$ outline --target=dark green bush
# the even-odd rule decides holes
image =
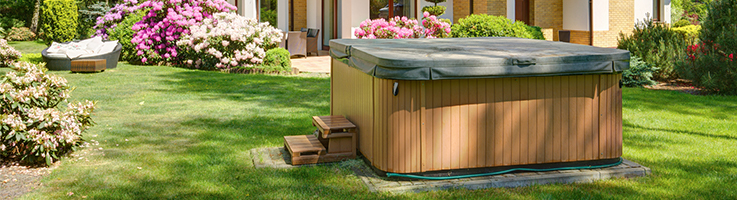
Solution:
[[[656,80],[668,80],[677,78],[674,69],[675,61],[685,55],[685,50],[689,43],[684,36],[662,24],[655,23],[650,19],[643,22],[636,25],[631,35],[626,35],[620,32],[620,38],[618,42],[618,48],[628,50],[634,55],[641,58],[645,62],[654,67],[659,69],[652,77]]]
[[[426,6],[421,9],[421,10],[424,14],[424,12],[428,12],[430,15],[439,16],[443,15],[445,13],[446,9],[446,7],[444,6]]]
[[[264,22],[269,22],[270,25],[274,27],[277,27],[278,25],[277,16],[277,12],[275,9],[261,8],[260,11],[261,11],[260,16],[261,14],[261,21]]]
[[[673,24],[672,27],[675,28],[691,25],[691,22],[689,20],[685,19],[680,19],[680,20]]]
[[[263,65],[257,66],[257,68],[261,69],[265,72],[291,72],[291,66],[290,53],[286,49],[282,48],[274,48],[266,51],[266,55],[263,61]]]
[[[77,6],[74,0],[44,0],[41,17],[41,27],[45,34],[45,40],[48,45],[53,41],[58,42],[66,42],[74,40],[77,36],[78,16]]]
[[[140,56],[138,56],[135,44],[131,42],[133,35],[137,32],[132,30],[132,26],[136,23],[142,20],[143,16],[148,12],[144,10],[140,10],[140,11],[127,15],[116,27],[108,30],[108,36],[109,40],[118,40],[122,47],[121,53],[120,60],[127,61],[131,63],[140,64]]]
[[[528,26],[528,30],[531,35],[532,35],[532,39],[534,39],[545,40],[544,35],[543,35],[541,27],[535,26]]]
[[[110,10],[110,7],[104,2],[99,2],[91,5],[87,5],[83,2],[80,2],[79,9],[78,23],[77,34],[77,39],[86,39],[91,37],[95,32],[94,27],[96,23],[96,19],[99,17],[104,16],[106,12]]]
[[[724,94],[737,95],[737,62],[734,57],[737,52],[737,0],[722,0],[712,2],[709,7],[708,11],[709,15],[702,24],[701,32],[699,37],[702,44],[692,45],[688,50],[688,57],[679,63],[677,72],[680,76],[693,81],[694,85],[702,88],[709,92]]]
[[[536,39],[543,39],[541,29],[528,26],[521,21],[513,22],[507,18],[502,16],[495,16],[483,14],[473,14],[465,18],[461,19],[451,27],[452,31],[451,32],[452,37],[514,37]]]
[[[27,41],[34,40],[36,36],[30,29],[26,27],[22,27],[18,28],[17,27],[13,27],[10,31],[7,32],[6,39],[9,41]]]
[[[633,55],[630,60],[630,69],[623,71],[622,78],[622,82],[624,86],[631,87],[637,87],[645,85],[654,85],[656,82],[652,80],[653,73],[658,69],[644,62],[638,57]]]

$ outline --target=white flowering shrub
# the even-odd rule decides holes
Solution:
[[[66,102],[71,91],[65,79],[61,77],[44,73],[42,66],[24,62],[19,62],[9,66],[16,71],[11,71],[0,77],[0,128],[0,159],[19,159],[27,163],[33,164],[44,163],[49,165],[62,155],[81,145],[83,141],[81,137],[84,130],[93,125],[91,114],[94,108],[94,103],[86,100],[82,103],[72,103]],[[60,103],[66,103],[66,109],[61,109]]]
[[[2,39],[0,39],[0,67],[7,67],[15,61],[21,57],[21,53],[13,48],[13,47],[9,46],[6,40]]]
[[[232,13],[215,13],[212,19],[204,19],[201,24],[195,25],[189,27],[189,34],[185,35],[176,43],[180,50],[181,61],[175,64],[181,67],[195,68],[209,70],[223,70],[238,67],[250,67],[261,64],[265,56],[265,51],[277,47],[283,34],[280,30],[275,28],[267,23],[259,23],[256,19],[248,18]]]

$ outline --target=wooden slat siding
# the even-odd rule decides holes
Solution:
[[[386,116],[383,96],[378,94],[381,91],[385,91],[384,82],[375,79],[374,83],[375,87],[374,91],[375,107],[375,113],[376,118],[375,123],[376,127],[374,137],[374,157],[372,161],[373,165],[380,169],[386,169],[386,157],[385,150],[386,140],[384,139],[386,134],[385,116]]]
[[[503,165],[509,165],[512,163],[513,147],[517,147],[512,144],[512,98],[512,81],[508,78],[502,79],[503,89],[502,91],[503,107],[502,106],[503,114],[502,120],[503,126],[503,135],[504,147],[502,148],[503,156]]]
[[[406,158],[406,150],[409,141],[405,139],[407,132],[404,127],[409,123],[405,119],[406,114],[405,109],[405,103],[407,103],[404,98],[409,89],[406,85],[402,83],[405,81],[396,81],[394,82],[398,82],[400,91],[399,95],[395,96],[394,99],[396,104],[396,108],[391,111],[396,114],[395,117],[395,131],[391,132],[391,134],[396,136],[395,139],[395,147],[397,151],[396,155],[397,165],[399,169],[400,173],[405,173],[407,168],[406,165],[408,162]]]
[[[610,109],[609,123],[611,124],[610,133],[610,142],[609,140],[610,148],[610,158],[614,158],[618,156],[616,156],[616,146],[615,148],[616,140],[616,134],[617,130],[616,125],[616,104],[617,106],[616,96],[618,87],[617,80],[615,74],[609,74],[610,82],[610,94],[611,96],[610,101],[610,105],[609,109]]]
[[[460,108],[459,104],[460,100],[460,88],[458,79],[450,80],[451,88],[451,110],[450,121],[451,127],[450,131],[451,137],[451,145],[449,149],[451,152],[451,168],[458,168],[460,165],[460,115]]]
[[[477,143],[479,134],[478,129],[479,128],[478,119],[479,118],[478,109],[479,105],[483,103],[483,101],[478,101],[478,93],[479,95],[478,87],[479,79],[468,79],[468,91],[469,95],[468,104],[468,137],[466,142],[468,145],[468,167],[471,168],[480,167],[478,164],[478,154],[479,152]]]
[[[485,160],[486,166],[494,166],[496,163],[496,149],[500,144],[496,144],[496,136],[499,132],[495,131],[500,127],[496,125],[496,94],[495,96],[497,79],[486,79],[486,89],[487,91],[486,96],[487,104],[486,109],[487,107],[486,113],[488,113],[486,116],[486,152],[485,151],[486,156]]]
[[[395,134],[397,125],[396,115],[399,114],[391,111],[396,110],[396,105],[395,96],[387,95],[388,97],[387,107],[388,107],[387,113],[388,121],[389,121],[387,129],[388,129],[386,133],[388,137],[389,146],[386,148],[389,150],[388,161],[388,169],[392,170],[396,172],[402,172],[397,161],[398,150],[397,147],[397,135]],[[392,82],[387,82],[388,89],[392,88]]]
[[[432,91],[427,88],[432,86],[431,81],[426,81],[421,83],[421,102],[420,106],[421,122],[420,132],[421,136],[421,155],[420,162],[422,171],[426,171],[432,168],[432,151],[433,153],[432,144]]]
[[[608,131],[608,125],[606,120],[608,103],[608,97],[607,90],[609,82],[607,81],[608,76],[602,75],[600,78],[601,87],[600,90],[601,95],[600,98],[599,116],[600,130],[599,128],[600,134],[599,142],[600,146],[600,159],[604,159],[608,157],[607,146],[606,142],[608,138],[607,129]]]
[[[428,151],[428,147],[432,144],[429,136],[428,135],[428,129],[427,124],[428,121],[426,113],[427,113],[427,106],[428,96],[426,88],[426,83],[431,81],[424,81],[420,83],[420,91],[419,98],[420,103],[419,105],[420,109],[418,114],[420,119],[420,131],[419,129],[420,139],[417,141],[420,141],[420,152],[421,157],[419,157],[419,161],[420,167],[423,171],[426,171],[428,165],[427,161],[430,156],[428,156],[431,151]]]
[[[585,157],[588,161],[594,158],[593,141],[594,143],[593,136],[594,132],[593,127],[593,111],[592,111],[594,95],[594,91],[595,85],[594,87],[593,77],[589,75],[590,76],[584,76],[584,82],[586,83],[584,87],[584,116],[585,114],[584,121],[584,145]]]
[[[374,124],[373,86],[374,86],[372,77],[339,61],[332,60],[331,72],[334,74],[331,77],[331,115],[340,115],[344,116],[358,127],[357,130],[358,136],[357,141],[357,148],[369,159],[374,159],[373,149]]]
[[[442,143],[443,139],[443,127],[442,118],[443,114],[442,101],[442,88],[441,81],[429,81],[434,84],[428,89],[433,91],[433,101],[432,105],[433,109],[433,117],[432,115],[433,123],[433,161],[433,165],[432,169],[439,170],[437,169],[442,169],[443,153],[443,147]]]
[[[494,166],[502,166],[504,163],[504,149],[509,143],[504,140],[504,128],[506,125],[503,120],[506,116],[504,112],[504,107],[503,103],[504,99],[503,86],[503,79],[494,79],[494,124],[494,147]]]
[[[591,118],[593,126],[592,129],[593,141],[590,143],[593,144],[594,157],[591,159],[598,159],[601,157],[600,148],[600,144],[599,140],[600,136],[600,132],[599,127],[600,127],[599,118],[599,110],[601,95],[600,90],[601,86],[600,75],[593,75],[592,79],[594,88],[593,93],[594,97],[592,100],[593,105],[592,106],[593,117]]]
[[[536,111],[536,125],[537,133],[536,131],[537,139],[537,150],[536,163],[541,163],[545,162],[545,158],[547,150],[546,147],[546,138],[545,134],[547,129],[545,121],[546,117],[546,93],[545,86],[546,82],[544,77],[540,77],[535,79],[537,88],[535,93],[537,101],[536,102],[535,113]]]
[[[577,116],[579,116],[577,112],[578,108],[577,102],[578,97],[577,93],[579,90],[577,87],[576,76],[568,76],[569,80],[569,86],[568,84],[569,92],[568,99],[569,115],[568,128],[569,132],[568,137],[569,150],[568,154],[569,158],[568,161],[576,161],[579,159],[577,150],[578,150],[577,138],[578,132],[577,122],[581,119]]]
[[[607,82],[607,86],[606,90],[607,96],[607,106],[605,107],[606,111],[605,119],[607,124],[607,129],[605,130],[607,135],[606,141],[606,158],[612,158],[612,140],[613,136],[612,129],[613,128],[612,121],[612,99],[613,97],[612,76],[608,75],[605,75]]]
[[[577,113],[576,111],[577,121],[577,134],[576,132],[577,140],[576,138],[577,156],[578,160],[586,160],[586,158],[585,145],[586,147],[585,138],[586,131],[585,126],[586,117],[585,106],[585,93],[586,93],[585,89],[587,84],[585,82],[585,76],[576,76],[577,94],[576,103]]]
[[[529,78],[519,78],[519,103],[520,108],[519,121],[519,141],[520,147],[519,163],[530,163],[528,156],[528,146],[530,146],[529,133],[529,123],[528,116],[530,116],[529,111]]]
[[[421,144],[420,129],[420,121],[421,123],[420,114],[420,103],[419,105],[420,97],[420,92],[422,92],[419,81],[411,81],[412,85],[412,108],[411,112],[412,128],[412,134],[411,138],[412,144],[409,154],[411,155],[412,164],[410,166],[410,171],[418,171],[421,169],[420,164],[420,155],[421,153],[420,148]]]
[[[509,92],[505,92],[505,94],[511,94],[510,102],[512,106],[510,110],[511,115],[511,119],[508,124],[511,129],[508,133],[511,133],[511,151],[512,149],[511,159],[509,165],[512,165],[520,163],[521,152],[520,151],[521,147],[520,140],[521,136],[520,129],[520,87],[519,78],[512,78],[508,79],[511,87]]]
[[[491,145],[486,143],[487,133],[486,129],[487,125],[486,121],[489,115],[486,111],[487,111],[488,102],[486,98],[486,92],[487,94],[486,86],[488,79],[478,79],[477,96],[477,102],[482,102],[478,104],[477,119],[477,123],[478,127],[477,132],[478,136],[476,142],[477,140],[477,167],[486,166],[486,156],[487,148]]]
[[[459,156],[460,168],[468,168],[468,147],[470,146],[468,142],[469,133],[468,120],[468,101],[468,96],[470,91],[468,87],[468,80],[464,79],[465,80],[459,80],[459,96],[460,100],[459,105],[460,110],[459,115],[459,133],[458,131],[460,141],[459,142],[459,146],[457,147],[459,150]]]
[[[451,144],[452,140],[451,127],[451,113],[452,115],[451,106],[451,95],[446,95],[451,93],[451,87],[450,80],[444,80],[441,82],[443,94],[442,111],[442,116],[441,123],[443,123],[442,136],[443,136],[442,147],[442,153],[443,157],[442,164],[442,169],[451,169]]]
[[[562,134],[560,134],[562,129],[562,103],[561,99],[562,87],[561,89],[562,78],[559,76],[554,76],[553,79],[554,95],[553,100],[553,113],[554,117],[552,121],[554,129],[552,133],[553,141],[553,159],[552,161],[556,162],[560,162],[562,157],[561,153],[562,151],[561,147],[562,141]]]
[[[542,162],[549,162],[553,161],[553,146],[554,142],[553,133],[554,126],[553,125],[553,120],[555,119],[553,116],[553,87],[554,89],[553,82],[553,77],[545,77],[545,161]]]
[[[618,157],[621,157],[623,154],[623,126],[622,111],[623,107],[622,102],[622,92],[621,88],[618,88],[617,93],[617,98],[618,104],[617,108],[616,108],[618,112],[617,119],[616,119],[618,124],[617,126],[618,130],[617,133],[618,135],[617,140],[618,142],[616,146],[618,149]],[[621,81],[622,78],[622,74],[617,74],[618,81],[617,82]]]
[[[559,98],[560,104],[560,118],[555,122],[560,124],[560,130],[559,134],[555,134],[560,136],[560,149],[561,161],[569,161],[569,132],[570,134],[569,125],[570,117],[569,113],[570,109],[569,104],[569,76],[560,76],[561,81],[560,84],[560,90],[561,92]]]

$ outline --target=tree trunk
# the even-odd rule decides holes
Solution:
[[[40,8],[41,0],[36,0],[35,3],[34,11],[32,20],[31,21],[30,29],[34,34],[38,34],[37,28],[38,30],[38,24],[40,12]]]

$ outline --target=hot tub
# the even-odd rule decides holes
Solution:
[[[358,149],[374,167],[385,172],[402,173],[416,173],[433,171],[605,160],[617,159],[622,155],[621,95],[620,82],[622,70],[629,68],[629,51],[566,43],[515,38],[449,38],[445,39],[402,39],[380,40],[339,39],[330,41],[331,65],[331,114],[344,116],[358,126]]]

